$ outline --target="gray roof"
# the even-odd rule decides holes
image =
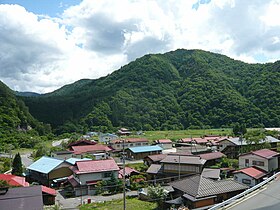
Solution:
[[[246,139],[244,137],[242,141],[241,141],[239,137],[233,137],[235,138],[231,138],[225,139],[231,142],[236,145],[240,146],[243,145],[247,145]],[[280,142],[280,140],[277,139],[271,136],[266,136],[265,139],[260,141],[260,143],[266,143],[264,142],[271,143],[276,143]]]
[[[3,210],[43,210],[42,188],[41,186],[33,186],[31,187],[23,187],[9,188],[8,192],[4,195],[0,195],[0,209]]]
[[[162,166],[159,164],[151,164],[151,165],[146,172],[147,173],[153,174],[157,174],[161,168]]]
[[[220,169],[214,169],[208,168],[204,168],[201,175],[204,177],[209,178],[215,179],[219,179],[220,177]]]
[[[159,162],[164,163],[168,163],[179,164],[180,161],[180,164],[184,164],[201,165],[205,165],[203,164],[207,161],[203,159],[202,160],[199,156],[195,156],[191,155],[189,156],[183,155],[185,156],[177,155],[169,155]]]
[[[172,182],[170,184],[172,187],[181,191],[186,194],[187,197],[191,196],[195,199],[206,197],[213,196],[224,193],[237,191],[249,189],[247,188],[249,187],[245,185],[237,182],[233,180],[220,180],[216,181],[208,178],[206,178],[200,175],[195,175],[183,179],[178,181]]]

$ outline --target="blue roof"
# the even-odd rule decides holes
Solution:
[[[42,157],[26,168],[28,169],[40,172],[46,174],[47,174],[62,163],[65,161],[49,157],[44,156]]]
[[[66,162],[71,164],[72,165],[76,165],[74,164],[78,161],[90,160],[92,159],[86,158],[81,159],[77,158],[70,158],[66,160]]]
[[[155,151],[162,151],[162,148],[160,146],[156,145],[152,146],[143,146],[135,147],[127,148],[130,150],[134,153],[150,152]]]

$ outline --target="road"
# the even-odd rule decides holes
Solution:
[[[24,153],[26,154],[21,154],[21,156],[22,164],[26,167],[27,167],[33,163],[34,161],[33,160],[29,158],[31,154],[32,153]]]
[[[244,201],[240,201],[240,203],[238,203],[227,209],[232,210],[279,210],[280,208],[280,180],[278,176],[278,179],[268,184],[265,189],[261,190],[256,194],[252,196],[249,196],[249,198],[245,198]]]

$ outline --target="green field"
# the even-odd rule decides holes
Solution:
[[[92,209],[105,210],[123,210],[123,201],[121,198],[120,200],[106,201],[108,202],[101,203],[97,203],[87,204],[80,207],[80,210],[88,210]],[[131,210],[153,210],[157,209],[157,204],[155,203],[142,201],[137,199],[138,198],[129,198],[127,199],[126,200],[126,209]]]
[[[219,129],[195,129],[181,130],[175,131],[177,130],[171,131],[147,131],[143,132],[146,134],[139,136],[133,136],[136,137],[142,137],[146,138],[151,141],[159,139],[170,139],[174,141],[183,138],[196,137],[200,137],[206,135],[222,135],[220,136],[231,135],[232,133],[232,129],[228,128],[224,128]]]

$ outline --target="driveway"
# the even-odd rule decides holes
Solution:
[[[57,193],[56,200],[56,204],[58,204],[60,205],[62,209],[78,209],[78,206],[82,204],[81,199],[85,205],[86,202],[87,204],[87,200],[91,198],[91,202],[101,202],[114,200],[121,199],[123,198],[123,194],[121,193],[109,196],[89,196],[89,195],[72,198],[67,198],[65,199],[61,194],[61,190],[58,190]],[[131,192],[126,192],[126,195],[129,196],[136,196],[138,195],[137,191],[129,191]]]

